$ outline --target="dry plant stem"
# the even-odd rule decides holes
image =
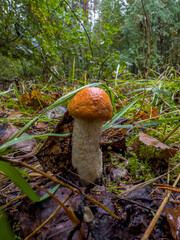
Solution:
[[[144,205],[140,203],[133,200],[132,200],[125,198],[121,198],[124,200],[137,205],[143,208],[147,209],[151,211],[155,212],[157,211]]]
[[[170,200],[170,202],[177,204],[179,204],[180,206],[180,201],[178,200]]]
[[[170,186],[170,185],[156,184],[154,185],[156,186],[160,189],[168,190],[174,192],[180,193],[180,188]]]
[[[15,201],[26,196],[25,194],[18,196],[7,203],[1,206],[0,205],[0,209],[2,209],[6,207]]]
[[[166,196],[163,201],[155,215],[150,224],[146,230],[142,238],[140,239],[143,240],[147,240],[151,233],[153,229],[161,214],[164,208],[170,197],[172,192],[170,191],[168,191]],[[180,179],[180,174],[179,174],[176,180],[173,185],[173,187],[177,187],[176,186]]]
[[[150,119],[141,120],[135,123],[134,125],[141,124],[139,123],[146,122],[147,121],[156,119],[162,116],[168,115],[174,113],[180,112],[180,110],[176,110],[178,111],[173,111],[168,113],[162,114],[154,117],[148,118]]]
[[[138,184],[134,186],[122,193],[118,194],[118,197],[121,197],[127,194],[128,194],[133,191],[141,187],[143,187],[153,182],[154,182],[159,179],[165,176],[176,169],[180,166],[180,162],[179,164],[177,164],[174,168],[167,172],[153,179],[151,179],[145,182]]]
[[[51,193],[47,190],[41,187],[37,186],[35,187],[44,191],[48,194],[58,203],[64,208],[64,210],[73,223],[73,224],[77,225],[75,224],[79,223],[78,219],[71,219],[73,218],[71,213],[68,209],[67,206],[63,205],[65,204],[59,200],[55,195]]]
[[[42,190],[46,192],[48,194],[58,203],[59,203],[60,206],[62,206],[65,212],[69,218],[72,222],[75,227],[79,224],[79,220],[74,213],[74,211],[73,213],[70,209],[69,211],[69,208],[54,195],[47,190],[41,187],[37,186],[36,186],[37,188]],[[80,227],[80,231],[79,229],[81,235],[84,240],[85,238],[85,237],[84,233]],[[72,194],[71,192],[70,196]]]
[[[27,240],[34,236],[41,228],[45,226],[45,224],[47,224],[54,216],[60,209],[62,207],[60,204],[51,215],[37,228],[23,240]],[[68,196],[67,196],[65,200],[64,199],[63,204],[69,199],[70,195]]]
[[[28,168],[34,171],[39,173],[45,177],[51,180],[56,183],[61,184],[61,186],[66,187],[70,189],[74,192],[78,192],[76,193],[80,194],[80,191],[77,189],[57,179],[42,171],[30,166],[31,165],[26,164],[26,163],[14,161],[3,157],[0,157],[0,160],[4,161],[9,162],[14,165],[20,165],[24,167]],[[86,196],[86,199],[89,200],[103,209],[113,217],[116,219],[119,219],[119,217],[115,214],[112,212],[102,204],[97,201],[93,198],[89,196]]]
[[[9,187],[13,185],[12,181],[11,183],[6,186],[2,189],[1,188],[1,192],[8,188]]]
[[[167,176],[167,183],[169,186],[170,180],[170,172]],[[168,173],[170,170],[170,159],[168,159]]]

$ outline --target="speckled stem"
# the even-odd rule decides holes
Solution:
[[[72,165],[76,168],[78,173],[82,178],[87,180],[93,182],[101,176],[102,172],[102,153],[99,147],[100,135],[101,137],[103,121],[98,121],[90,122],[78,119],[75,119],[73,132],[72,143]],[[86,183],[87,185],[87,181],[85,181]]]

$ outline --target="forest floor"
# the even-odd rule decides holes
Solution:
[[[179,223],[180,215],[180,171],[179,120],[179,97],[177,89],[177,85],[167,82],[164,89],[160,89],[151,82],[144,93],[141,85],[135,84],[129,89],[129,83],[124,80],[121,84],[121,90],[116,86],[104,88],[110,94],[114,109],[113,121],[104,125],[103,131],[100,142],[103,156],[103,175],[99,182],[87,188],[82,186],[77,174],[74,170],[71,163],[71,135],[65,135],[72,132],[73,124],[73,118],[65,111],[69,100],[76,91],[72,87],[68,88],[43,87],[37,84],[25,86],[25,92],[22,86],[12,87],[2,86],[0,94],[1,101],[0,112],[0,202],[1,208],[6,214],[16,239],[96,239],[100,240],[109,239],[131,240],[140,239],[180,239],[180,227]],[[11,163],[36,192],[41,201],[33,201],[27,197],[29,193],[19,189],[18,180],[5,173],[1,168],[2,162]],[[59,137],[55,134],[65,134],[64,137]],[[10,168],[12,175],[17,174]],[[127,95],[133,92],[137,95]],[[23,135],[18,133],[23,129]],[[20,142],[16,140],[21,136]],[[174,93],[175,98],[171,99]]]

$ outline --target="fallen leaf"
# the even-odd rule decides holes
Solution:
[[[5,143],[15,135],[19,130],[19,129],[15,127],[11,124],[9,123],[5,123],[0,126],[0,146]],[[25,141],[23,141],[18,143],[11,146],[9,147],[12,148],[17,148],[21,150],[23,152],[31,152],[35,146],[35,140],[33,139]],[[26,133],[24,133],[20,136],[24,136],[29,135]]]
[[[42,122],[36,122],[35,125],[36,128],[42,130],[48,129],[48,125]]]
[[[180,206],[178,206],[174,208],[169,208],[165,209],[166,215],[167,220],[170,226],[171,232],[172,235],[175,240],[176,240],[180,239]]]
[[[115,167],[111,168],[110,173],[112,181],[116,183],[120,180],[118,179],[123,179],[127,176],[128,172],[126,168],[124,167],[119,166],[121,165],[116,165],[118,166],[113,166]]]
[[[159,157],[161,159],[167,159],[175,155],[177,151],[177,150],[170,147],[156,139],[142,132],[140,133],[139,134],[139,140],[147,146],[153,146],[157,149],[159,149],[163,150]]]
[[[146,110],[142,110],[135,112],[134,117],[134,118],[143,119],[143,120],[158,116],[159,114],[159,109],[156,107],[151,107]]]
[[[10,112],[9,116],[6,118],[11,119],[17,119],[22,117],[24,115],[18,112]]]
[[[157,148],[164,149],[162,150],[169,149],[171,148],[165,144],[154,138],[149,135],[146,134],[142,132],[140,133],[139,134],[139,140],[145,144],[145,145],[149,146],[153,146]]]
[[[42,96],[40,92],[36,90],[32,90],[31,93],[26,93],[21,95],[20,98],[21,101],[23,105],[28,106],[30,106],[34,108],[43,107],[47,106],[48,105],[48,101],[47,103],[46,101],[42,99]]]
[[[42,147],[37,154],[37,157],[43,168],[46,171],[50,170],[54,173],[56,173],[60,171],[65,168],[66,169],[70,167],[71,165],[71,149],[72,151],[71,142],[71,136],[65,137],[66,138],[50,136],[46,141]],[[62,118],[58,123],[53,133],[65,134],[66,133],[72,133],[73,127],[73,119],[67,111]]]
[[[109,147],[114,151],[116,152],[120,152],[124,153],[126,150],[127,149],[126,144],[125,132],[126,134],[127,130],[125,129],[118,129],[110,128],[103,132],[101,138],[100,143],[102,150],[102,151],[106,151]]]
[[[61,97],[62,97],[62,94],[55,92],[52,93],[52,98],[56,100]]]

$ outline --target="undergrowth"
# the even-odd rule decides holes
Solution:
[[[119,178],[115,183],[108,180],[103,176],[103,181],[108,189],[112,192],[117,194],[123,191],[121,184],[132,184],[145,181],[153,178],[159,174],[177,165],[179,162],[180,153],[178,151],[175,156],[168,161],[164,160],[157,162],[158,152],[154,147],[143,146],[138,149],[138,153],[133,150],[133,144],[137,142],[139,132],[143,131],[160,141],[166,140],[166,144],[171,147],[175,148],[179,151],[179,133],[177,127],[180,121],[179,102],[179,88],[180,78],[173,68],[169,68],[164,74],[160,74],[154,78],[144,79],[133,76],[121,79],[108,79],[103,83],[94,83],[89,86],[98,86],[104,88],[110,96],[114,110],[114,116],[112,120],[104,125],[103,131],[111,127],[116,128],[122,128],[126,129],[126,142],[128,149],[125,157],[128,161],[128,176],[123,180]],[[34,123],[39,122],[46,122],[52,130],[60,119],[53,119],[48,115],[48,111],[54,111],[55,107],[61,105],[66,107],[70,99],[84,86],[87,81],[77,81],[73,78],[72,82],[68,80],[66,86],[63,81],[62,84],[57,83],[51,76],[47,82],[33,80],[28,81],[20,80],[18,89],[16,84],[11,84],[8,89],[0,92],[0,111],[2,115],[0,119],[0,123],[10,122],[15,126],[22,126],[18,133],[6,143],[0,147],[0,157],[8,153],[8,147],[19,141],[23,141],[29,139],[26,137],[20,137],[23,132],[28,132]],[[21,183],[24,181],[20,173],[18,173],[9,165],[5,166],[6,162],[0,161],[2,166],[1,171],[5,171],[10,179],[16,182],[20,189],[24,192]],[[29,198],[39,201],[39,199],[28,185],[25,191]],[[123,169],[123,163],[110,155],[110,167],[120,165]],[[22,98],[22,94],[31,94],[33,90],[38,92],[28,99],[30,104]],[[170,181],[174,180],[178,173],[179,169],[177,169],[170,174]],[[122,126],[115,123],[120,117],[124,118],[126,123]],[[48,134],[40,135],[32,134],[29,138],[46,138]],[[5,116],[13,113],[20,114],[20,117],[12,116],[8,118]],[[18,175],[16,181],[11,173]],[[31,101],[36,103],[31,105]]]

